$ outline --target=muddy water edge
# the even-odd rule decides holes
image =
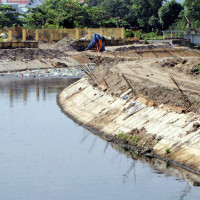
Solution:
[[[191,199],[195,200],[200,198],[200,187],[194,187],[196,179],[196,175],[175,167],[171,166],[164,162],[156,159],[149,159],[144,157],[140,157],[136,154],[128,152],[111,142],[106,141],[97,136],[95,132],[92,133],[74,122],[60,111],[56,101],[58,93],[69,85],[75,80],[64,78],[0,78],[1,121],[0,134],[0,157],[1,161],[0,168],[0,196],[1,200],[20,199],[85,199],[104,199],[108,200],[117,199],[148,199],[152,200],[159,199],[163,200],[174,199]]]

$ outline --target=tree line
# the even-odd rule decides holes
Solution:
[[[133,27],[137,27],[145,32],[157,32],[171,28],[185,30],[188,22],[187,19],[191,22],[194,27],[200,27],[200,0],[185,0],[181,3],[174,0],[100,0],[87,0],[84,2],[69,0],[46,0],[43,4],[35,8],[31,8],[24,14],[16,13],[12,7],[7,5],[0,5],[0,28],[11,27],[17,24],[18,25],[30,28],[73,28],[80,27],[78,28],[118,27],[123,27],[128,28]]]

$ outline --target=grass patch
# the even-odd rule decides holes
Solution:
[[[127,133],[121,132],[118,134],[118,137],[122,139],[127,141],[128,140],[130,139],[130,135],[125,134]]]
[[[167,154],[171,153],[171,149],[169,148],[167,148],[165,152]]]
[[[141,30],[135,31],[129,30],[131,29],[126,29],[125,32],[125,37],[128,38],[134,38],[132,37],[138,38],[144,40],[144,44],[148,44],[148,41],[146,40],[163,40],[163,35],[161,35],[155,32],[146,33],[142,33],[142,31]]]
[[[118,151],[122,152],[126,152],[125,151],[122,147],[118,146],[117,147]]]
[[[132,140],[133,143],[137,143],[138,139],[137,135],[136,137],[135,135],[134,138]]]
[[[119,132],[118,137],[124,137],[125,134],[124,133],[120,133]]]
[[[197,68],[199,75],[200,73],[200,65],[198,65]]]
[[[125,140],[129,140],[130,136],[129,135],[125,135],[124,138]]]

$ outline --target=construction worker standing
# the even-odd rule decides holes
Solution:
[[[95,33],[94,33],[92,37],[92,39],[90,43],[86,49],[87,50],[88,50],[94,47],[97,47],[97,51],[100,52],[106,51],[105,50],[105,46],[104,44],[105,38],[100,36],[99,34]]]

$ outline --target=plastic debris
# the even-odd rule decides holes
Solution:
[[[129,97],[129,95],[126,95],[122,98],[125,100],[127,100]]]

